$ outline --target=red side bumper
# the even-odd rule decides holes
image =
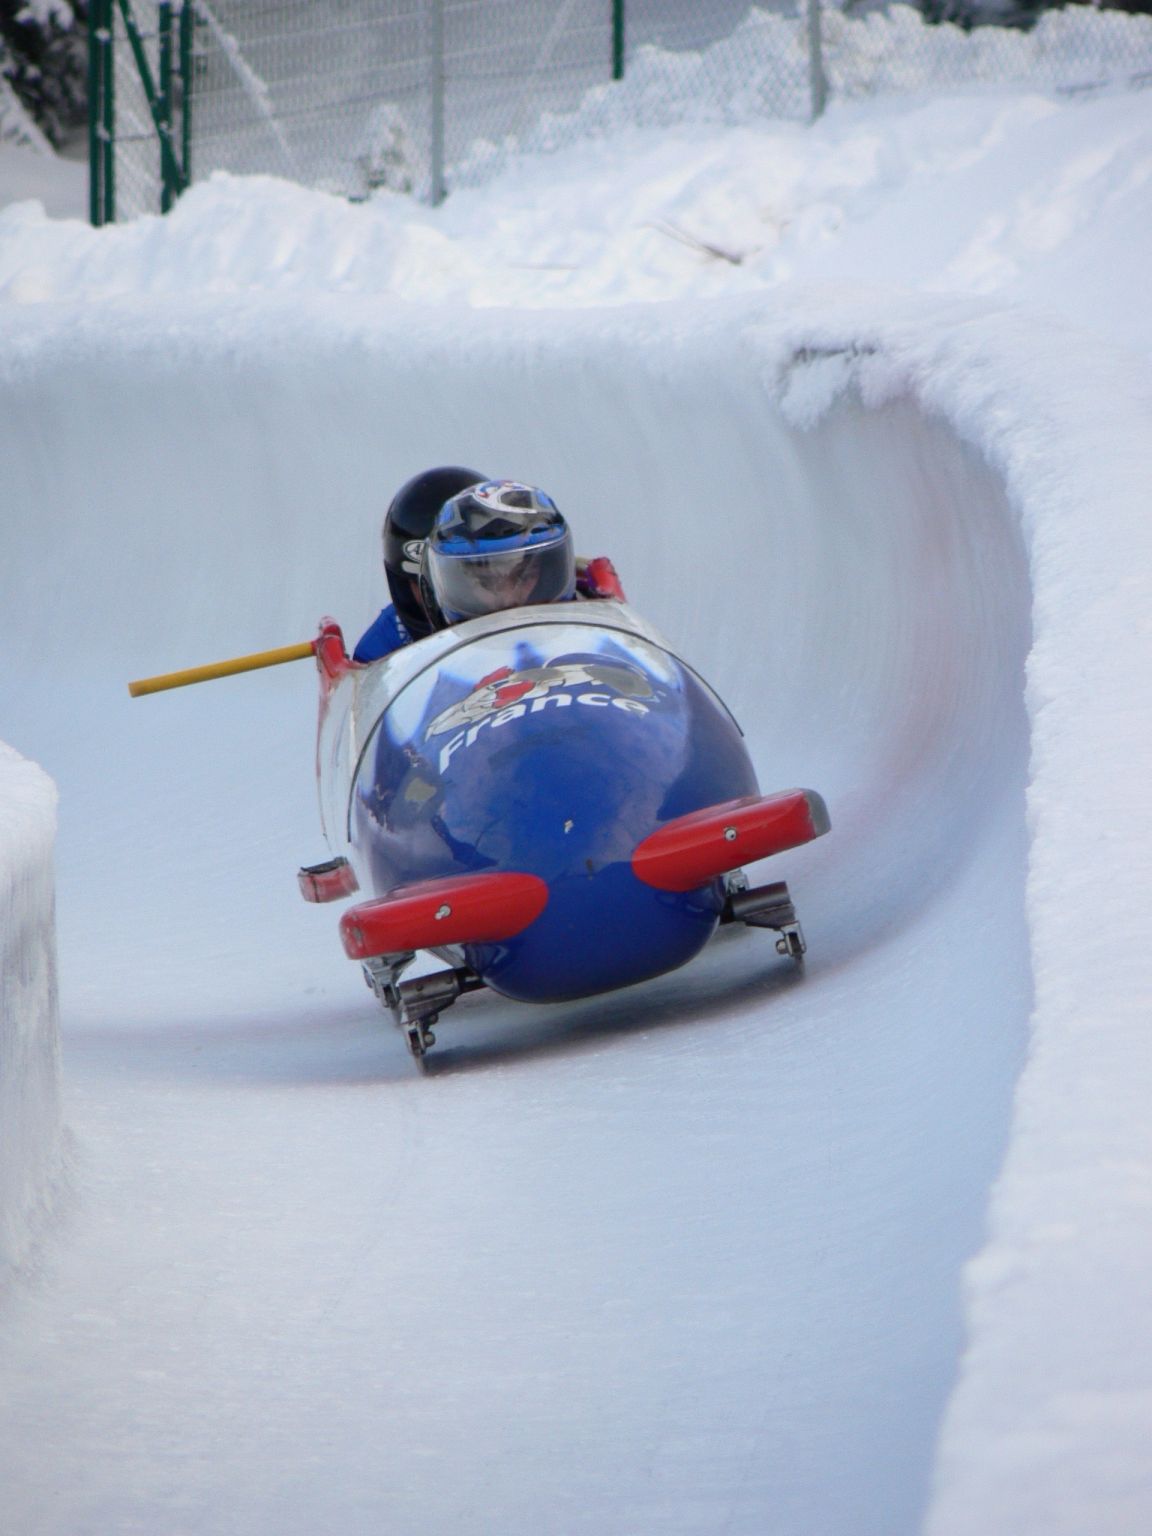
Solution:
[[[670,821],[642,841],[633,852],[632,867],[637,878],[656,889],[677,892],[690,890],[743,865],[806,843],[828,831],[829,817],[823,800],[815,791],[799,789],[768,796],[746,797],[715,805]]]
[[[451,877],[415,883],[349,909],[339,920],[342,941],[349,958],[360,959],[452,944],[499,942],[518,934],[540,915],[549,900],[546,882],[529,874],[504,872]]]

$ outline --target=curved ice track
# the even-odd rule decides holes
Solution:
[[[42,666],[3,681],[6,737],[50,769],[62,789],[60,958],[78,1195],[45,1252],[44,1273],[7,1307],[0,1482],[23,1536],[123,1532],[735,1532],[896,1536],[919,1525],[935,1435],[960,1349],[959,1267],[980,1241],[988,1188],[1003,1150],[1031,991],[1023,908],[1029,578],[1015,516],[990,468],[906,393],[867,407],[849,384],[811,427],[789,425],[749,307],[670,336],[658,310],[590,317],[473,315],[465,345],[453,325],[335,301],[307,313],[232,303],[60,327],[29,316],[1,383],[0,449],[26,516],[0,586],[5,640],[33,636]],[[584,549],[612,553],[634,601],[725,694],[750,736],[765,789],[811,783],[830,801],[834,835],[783,860],[810,939],[810,966],[798,982],[760,934],[725,935],[690,969],[631,992],[552,1010],[469,997],[446,1019],[433,1072],[421,1081],[338,951],[330,915],[294,905],[293,867],[321,852],[310,790],[311,678],[303,668],[129,704],[125,678],[304,637],[325,609],[356,630],[376,604],[375,525],[389,487],[418,466],[446,458],[540,481],[569,509]],[[787,389],[823,362],[798,350]]]

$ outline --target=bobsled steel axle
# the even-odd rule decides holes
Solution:
[[[371,957],[363,962],[365,980],[379,1000],[392,1013],[395,1023],[404,1031],[409,1049],[416,1060],[421,1062],[427,1050],[436,1043],[432,1027],[438,1020],[439,1014],[465,992],[482,989],[485,984],[467,967],[456,967],[404,982],[399,979],[403,971],[415,956],[410,951]]]
[[[777,882],[758,888],[749,888],[746,879],[742,877],[739,881],[730,881],[725,906],[721,918],[722,923],[740,922],[747,926],[773,929],[778,935],[776,946],[777,952],[800,962],[806,951],[806,944],[786,882]]]

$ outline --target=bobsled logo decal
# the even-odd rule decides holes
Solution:
[[[551,665],[514,672],[509,668],[503,668],[482,679],[465,699],[439,714],[428,727],[428,735],[437,735],[475,723],[486,716],[518,703],[542,698],[555,688],[589,685],[609,689],[625,697],[651,697],[652,690],[648,680],[634,669],[617,665],[581,662],[570,664]]]
[[[530,712],[539,714],[549,703],[561,707],[577,702],[589,707],[614,707],[633,714],[647,714],[649,706],[640,700],[652,697],[652,686],[644,675],[631,667],[597,662],[554,664],[515,672],[505,667],[481,680],[471,694],[436,717],[427,728],[429,737],[458,732],[440,752],[440,769],[443,773],[453,753],[463,746],[472,744],[483,725],[501,726]],[[566,690],[585,686],[598,691],[574,694]]]

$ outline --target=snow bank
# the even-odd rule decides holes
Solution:
[[[34,1231],[36,1216],[54,1172],[59,1146],[58,1051],[52,852],[55,832],[56,791],[50,779],[37,767],[0,742],[0,1272],[22,1260]]]
[[[1152,665],[1152,452],[1152,382],[1146,372],[1079,339],[1076,394],[1058,384],[1059,372],[1033,374],[999,399],[982,380],[938,369],[930,395],[948,396],[1001,462],[1024,519],[1032,551],[1035,638],[1028,669],[1032,743],[1028,908],[1036,994],[1030,1059],[1019,1085],[1009,1154],[991,1203],[989,1242],[967,1270],[968,1350],[940,1444],[937,1497],[929,1536],[988,1536],[1040,1529],[1053,1536],[1144,1530],[1152,1513],[1152,1331],[1147,1281],[1152,1269],[1152,1120],[1152,1006],[1152,799],[1148,796],[1148,694]]]
[[[1152,908],[1152,807],[1147,790],[1149,678],[1152,674],[1152,376],[1143,364],[1058,326],[1045,335],[1023,315],[998,314],[972,306],[944,330],[927,311],[865,325],[836,315],[787,339],[794,361],[782,371],[784,403],[798,422],[815,421],[840,389],[852,384],[872,406],[911,390],[926,411],[943,414],[1001,475],[1027,541],[1033,588],[1033,643],[1027,668],[1031,745],[1027,906],[1035,995],[1029,1059],[1018,1086],[1009,1151],[991,1200],[988,1242],[965,1271],[968,1346],[938,1448],[935,1500],[925,1528],[931,1536],[1011,1536],[1033,1529],[1064,1536],[1144,1530],[1152,1507],[1152,1330],[1146,1305],[1152,1261],[1152,1127],[1146,1110],[1152,1079],[1152,964],[1147,915]]]
[[[1152,322],[1138,296],[1147,277],[1142,259],[1152,216],[1152,123],[1142,94],[1060,102],[1037,94],[993,93],[835,107],[812,129],[780,123],[744,128],[650,129],[512,163],[496,189],[461,190],[435,211],[393,194],[358,206],[272,178],[217,177],[193,187],[170,215],[102,229],[49,218],[32,202],[0,210],[0,305],[255,293],[288,292],[310,305],[320,293],[379,294],[419,304],[545,309],[727,298],[804,283],[869,284],[991,297],[1045,308],[1152,353]]]

